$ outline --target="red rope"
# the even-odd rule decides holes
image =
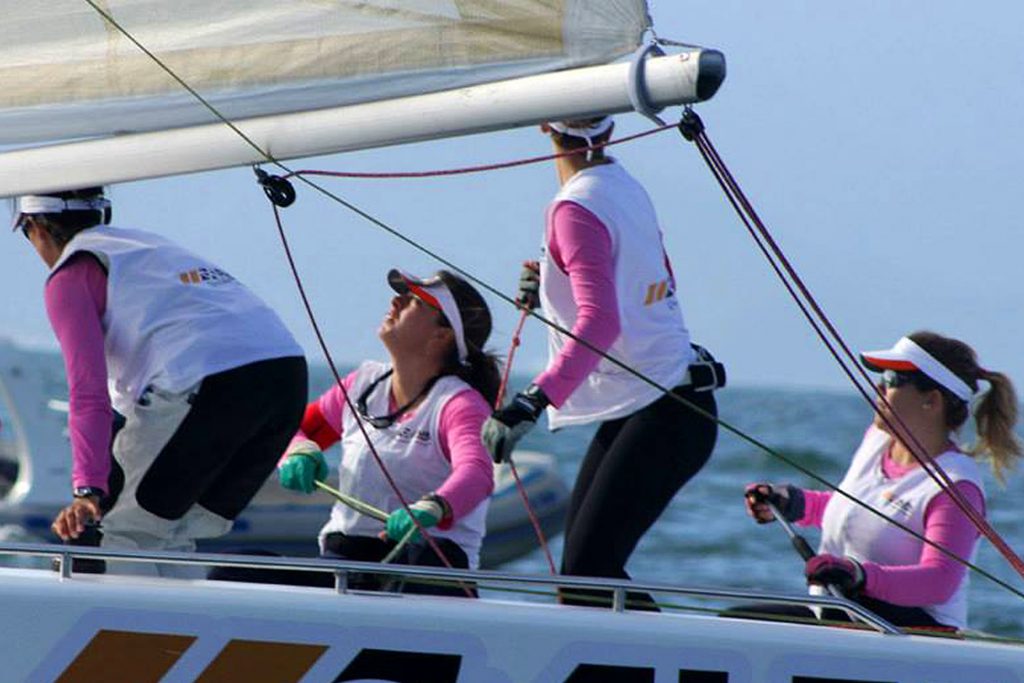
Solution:
[[[675,127],[675,124],[667,124],[640,133],[571,151],[490,164],[449,169],[432,170],[415,172],[353,172],[307,169],[291,171],[284,178],[309,175],[361,179],[389,179],[442,177],[476,173],[510,168],[549,161],[611,146],[642,138]]]
[[[549,566],[550,573],[553,575],[557,574],[551,553],[541,526],[529,500],[527,492],[521,480],[512,458],[508,457],[508,464],[514,478],[517,489],[522,499],[529,518]],[[521,316],[512,338],[501,382],[495,403],[496,410],[502,406],[515,353],[521,343],[520,334],[530,313],[529,309],[523,306]]]
[[[368,448],[389,485],[397,496],[402,506],[420,533],[448,570],[454,568],[436,541],[411,511],[408,503],[375,448],[363,421],[355,407],[337,369],[318,324],[293,257],[289,244],[282,225],[278,207],[271,202],[279,236],[295,282],[322,352],[328,364],[337,385],[341,391],[348,409],[355,419]],[[475,597],[471,589],[458,580],[459,585],[468,597]]]
[[[872,385],[871,379],[860,365],[841,336],[801,279],[756,212],[710,141],[700,124],[694,139],[700,152],[755,241],[823,342],[855,387],[891,429],[895,426],[880,412],[872,399],[853,375],[843,360],[822,331],[768,252],[769,248],[813,310],[865,381]],[[1020,575],[1024,577],[1024,562],[954,485],[950,477],[925,449],[894,412],[893,416],[913,442],[909,450],[930,477],[949,495],[965,514],[1002,554]],[[878,397],[885,404],[885,396],[877,392]]]

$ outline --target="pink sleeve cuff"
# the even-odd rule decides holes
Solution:
[[[806,527],[821,527],[823,515],[827,504],[834,492],[830,491],[821,491],[805,489],[801,489],[804,495],[805,508],[803,517],[795,523],[799,526]]]

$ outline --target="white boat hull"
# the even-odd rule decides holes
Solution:
[[[675,613],[639,613],[498,600],[344,593],[317,588],[89,575],[64,578],[48,570],[0,569],[0,591],[7,637],[0,641],[5,680],[78,682],[87,681],[198,681],[291,682],[372,681],[478,683],[669,683],[1024,683],[1024,646],[970,641]],[[475,577],[486,582],[495,576],[484,573]]]

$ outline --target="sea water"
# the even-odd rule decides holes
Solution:
[[[756,481],[788,482],[809,488],[826,488],[789,465],[722,428],[713,456],[706,465],[679,493],[633,554],[626,570],[635,580],[703,587],[748,589],[793,593],[806,591],[802,562],[779,524],[756,525],[745,513],[743,494],[745,484]],[[852,392],[739,387],[723,389],[717,395],[721,419],[831,483],[838,484],[872,416],[871,409],[862,397]],[[1024,637],[1024,599],[972,571],[970,575],[970,628],[1002,635]],[[989,521],[1018,554],[1024,553],[1024,501],[1018,493],[1024,483],[1024,471],[1017,471],[1002,489],[990,475],[986,481]],[[594,428],[571,428],[552,433],[544,429],[536,429],[523,440],[522,447],[556,454],[566,481],[572,483]],[[1023,592],[1024,582],[988,541],[981,540],[975,564]],[[541,573],[549,571],[543,555],[539,551],[507,565],[505,570]],[[809,529],[801,531],[816,548],[819,531]],[[557,562],[561,552],[561,539],[555,539],[551,546]]]

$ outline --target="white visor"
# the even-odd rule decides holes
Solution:
[[[26,195],[18,198],[12,220],[12,230],[16,229],[22,215],[27,214],[47,214],[86,210],[103,211],[111,207],[111,203],[107,198],[99,197],[88,199],[64,199],[56,197],[43,195]]]
[[[965,402],[971,400],[975,393],[968,384],[908,337],[903,337],[890,349],[886,350],[861,352],[861,360],[870,370],[877,371],[891,370],[906,372],[919,371]]]
[[[465,365],[468,357],[468,348],[465,340],[463,324],[461,313],[453,296],[447,285],[437,276],[422,280],[393,268],[387,275],[389,285],[400,294],[410,293],[443,313],[451,326],[455,339],[458,354],[459,362]]]
[[[592,139],[610,130],[614,123],[613,117],[607,116],[587,126],[571,126],[566,123],[561,121],[555,122],[549,122],[547,125],[553,130],[561,134],[585,139],[590,143]]]

